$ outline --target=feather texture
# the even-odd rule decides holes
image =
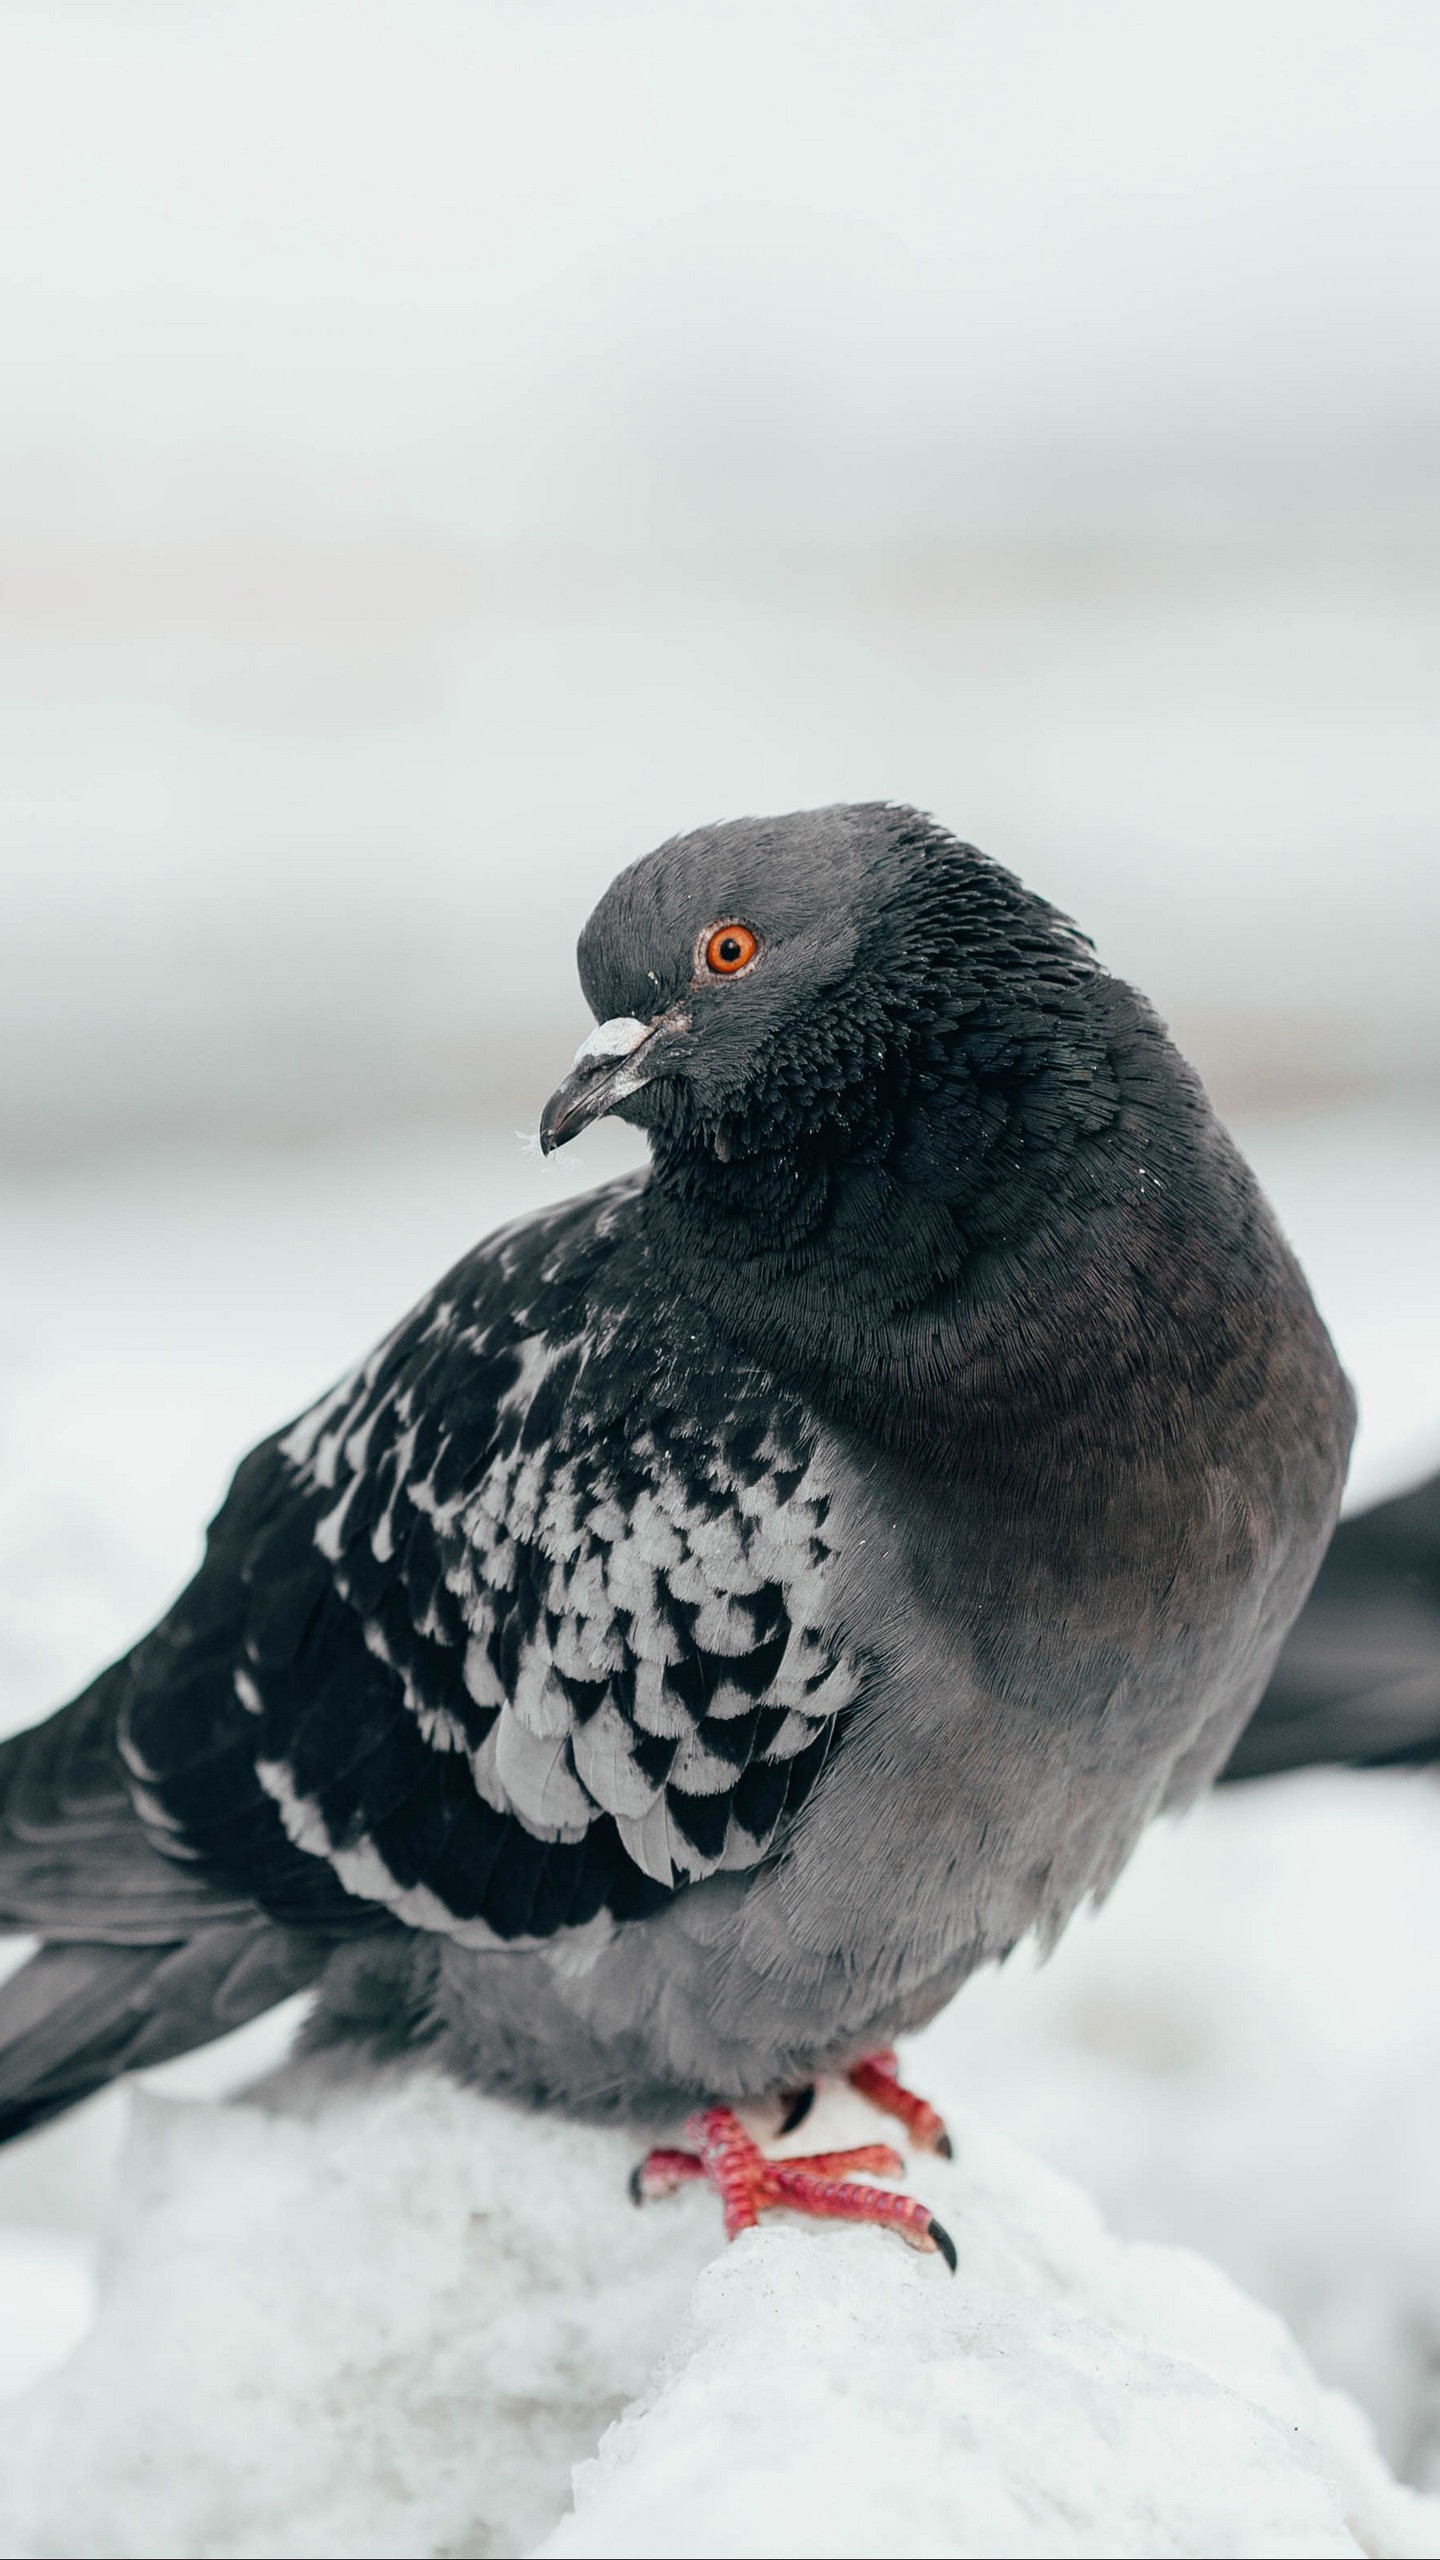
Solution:
[[[641,1393],[625,1302],[637,1185],[629,1181],[480,1246],[351,1377],[248,1463],[213,1531],[211,1561],[138,1667],[120,1708],[120,1748],[140,1817],[163,1854],[266,1894],[234,1830],[236,1759],[245,1761],[262,1859],[275,1851],[256,1785],[301,1859],[322,1861],[347,1894],[474,1944],[533,1939],[641,1913],[686,1883],[759,1863],[803,1798],[861,1678],[834,1630],[833,1554],[826,1533],[835,1464],[815,1426],[742,1365],[687,1382],[684,1406]],[[203,1721],[174,1661],[185,1644],[214,1669]],[[227,1663],[202,1641],[222,1587],[230,1596]],[[224,1772],[225,1835],[206,1817],[205,1771]],[[292,1859],[277,1896],[288,1918],[297,1870]]]

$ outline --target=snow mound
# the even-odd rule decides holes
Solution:
[[[1080,1913],[1043,1967],[1028,1950],[975,1979],[911,2048],[916,2085],[964,2091],[1006,2135],[1078,2183],[1123,2237],[1195,2248],[1286,2319],[1322,2375],[1362,2401],[1391,2465],[1416,2486],[1440,2493],[1440,2185],[1435,2168],[1440,2109],[1440,1787],[1428,1773],[1315,1771],[1208,1796],[1178,1825],[1154,1824],[1103,1911]]]
[[[0,2228],[0,2403],[38,2376],[61,2363],[92,2323],[95,2307],[91,2252],[82,2235],[63,2231]]]
[[[526,2116],[425,2078],[317,2101],[297,2073],[265,2107],[134,2096],[94,2327],[68,2364],[10,2404],[0,2459],[0,2549],[10,2555],[222,2555],[573,2554],[1431,2554],[1440,2552],[1440,2504],[1394,2484],[1352,2404],[1319,2385],[1281,2323],[1188,2253],[1116,2241],[1081,2193],[954,2110],[955,2164],[916,2159],[911,2181],[949,2224],[961,2253],[958,2279],[883,2234],[777,2222],[723,2251],[714,2199],[695,2188],[637,2214],[626,2197],[632,2138]],[[875,2136],[875,2118],[841,2092],[829,2093],[791,2149]]]
[[[636,2214],[626,2191],[634,2141],[514,2112],[426,2078],[296,2112],[249,2104],[195,2105],[136,2091],[101,2260],[99,2318],[69,2364],[8,2406],[0,2462],[0,2549],[8,2555],[361,2555],[522,2551],[566,2507],[571,2469],[647,2380],[717,2239],[713,2218]]]
[[[676,2554],[1312,2554],[1440,2550],[1440,2505],[1392,2482],[1354,2405],[1319,2384],[1282,2324],[1189,2252],[1118,2243],[1077,2189],[963,2118],[953,2168],[917,2161],[913,2181],[946,2219],[961,2253],[958,2279],[868,2233],[832,2250],[830,2232],[792,2225],[749,2236],[701,2273],[684,2329],[645,2402],[620,2421],[576,2479],[576,2510],[541,2547],[547,2560]]]

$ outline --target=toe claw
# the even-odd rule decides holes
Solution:
[[[948,2131],[942,2126],[934,2140],[932,2147],[935,2155],[948,2161],[954,2159],[954,2146]]]
[[[927,2229],[930,2242],[943,2259],[952,2275],[958,2271],[958,2255],[954,2241],[944,2226],[932,2214],[928,2221]]]
[[[784,2110],[776,2138],[783,2138],[798,2129],[808,2116],[814,2104],[815,2088],[813,2082],[783,2095]]]
[[[692,2154],[674,2149],[657,2147],[645,2154],[632,2170],[628,2183],[631,2199],[637,2205],[642,2205],[653,2198],[671,2195],[689,2180],[704,2178],[704,2164]]]

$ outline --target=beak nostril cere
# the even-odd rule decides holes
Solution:
[[[581,1044],[575,1055],[573,1067],[577,1069],[629,1055],[649,1035],[653,1026],[631,1017],[614,1017],[598,1025]]]

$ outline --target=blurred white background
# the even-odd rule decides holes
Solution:
[[[187,1571],[234,1457],[313,1392],[498,1215],[607,1171],[630,1144],[611,1130],[543,1170],[519,1146],[583,1027],[572,944],[611,873],[664,835],[710,818],[861,796],[917,800],[1054,895],[1162,1006],[1239,1126],[1305,1255],[1365,1404],[1357,1498],[1419,1473],[1440,1447],[1440,756],[1433,719],[1440,618],[1438,11],[1420,0],[453,0],[0,0],[0,1238],[0,1730],[31,1720],[141,1630]],[[1413,2238],[1435,2136],[1432,2090],[1377,2205],[1369,2115],[1300,2158],[1336,2084],[1398,2091],[1440,1987],[1429,1904],[1379,2060],[1372,1983],[1310,1987],[1304,2068],[1281,2030],[1304,1961],[1265,1914],[1334,1909],[1337,1872],[1420,1879],[1440,1842],[1434,1791],[1355,1779],[1217,1804],[1177,1866],[1163,1836],[1040,2005],[1011,1973],[961,2015],[984,2104],[1082,2171],[1121,2222],[1209,2247],[1270,2295],[1385,2418],[1395,2456],[1439,2477],[1440,2237]],[[121,2100],[113,2097],[0,2166],[0,2275],[10,2266],[15,2379],[75,2334]],[[1211,2005],[1272,2025],[1175,2048],[1167,2011]],[[1271,2253],[1249,2168],[1264,2141],[1294,2209]]]
[[[437,1114],[530,1118],[579,1019],[570,949],[612,870],[668,832],[720,815],[870,795],[922,802],[1068,905],[1169,1013],[1226,1098],[1247,1103],[1439,1080],[1440,760],[1430,722],[1440,620],[1438,20],[1430,1],[873,0],[5,0],[0,10],[0,700],[5,908],[0,1143],[12,1159],[172,1136],[297,1135]]]

